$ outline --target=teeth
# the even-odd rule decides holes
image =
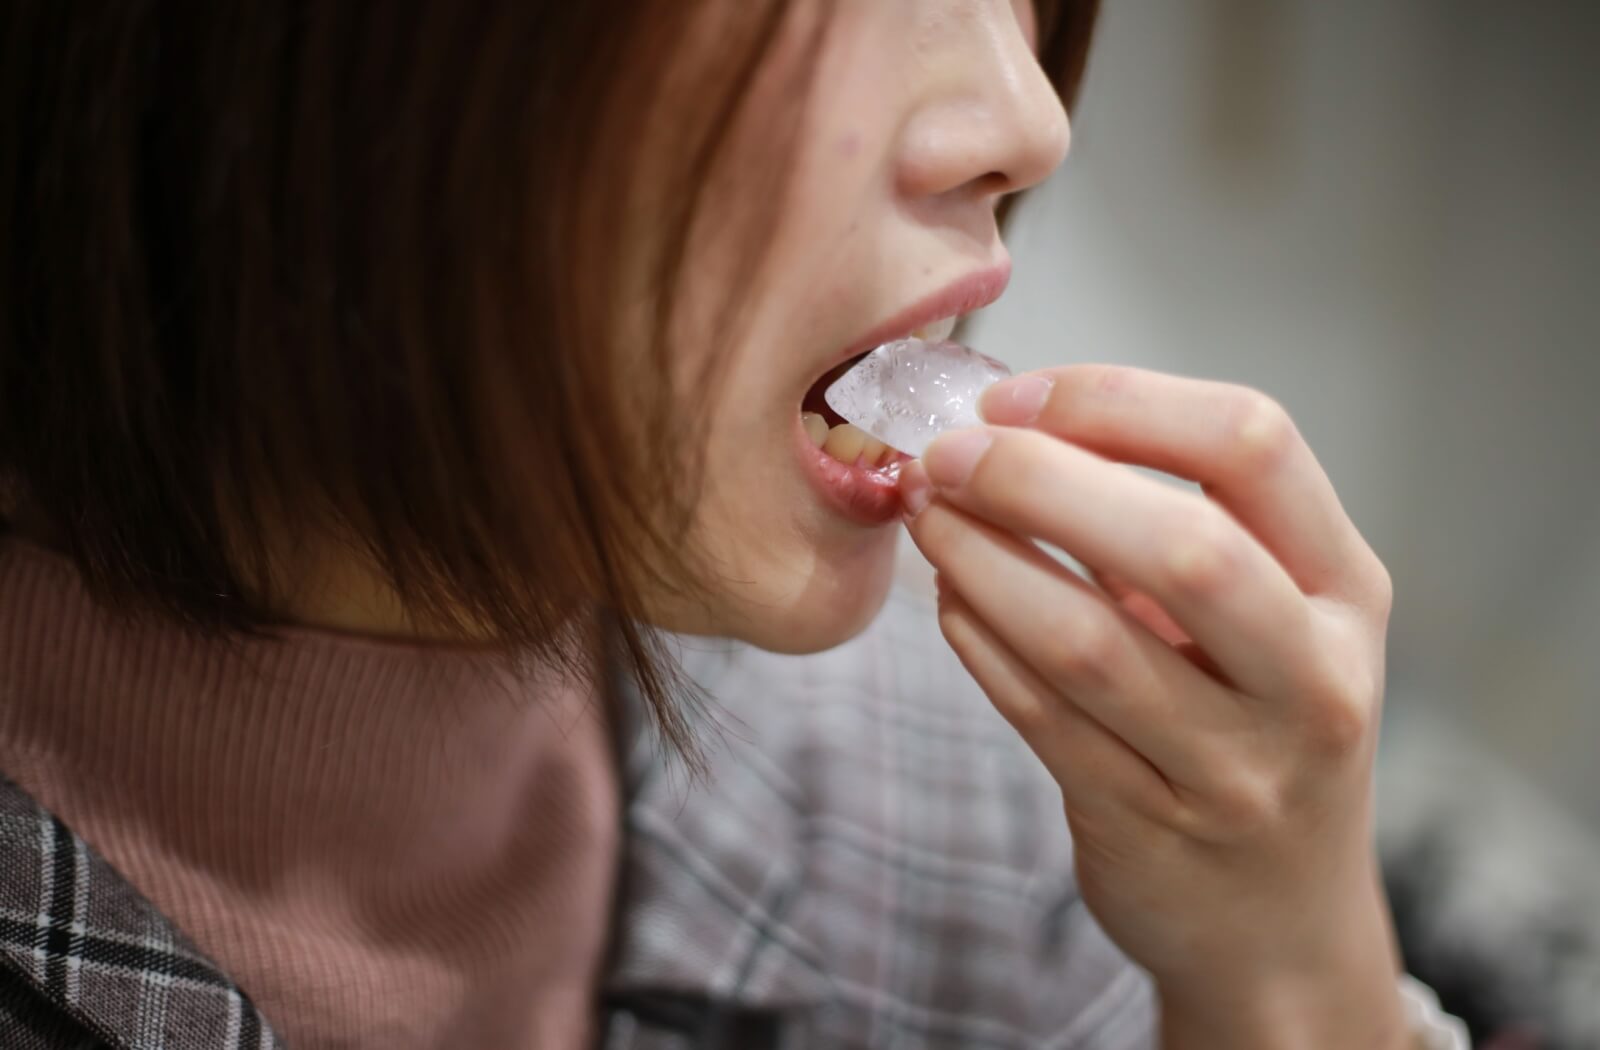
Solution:
[[[812,442],[832,458],[848,465],[875,468],[881,467],[897,458],[897,452],[852,424],[845,423],[830,429],[821,414],[806,412],[802,417],[808,436]]]
[[[953,333],[957,323],[957,318],[951,317],[930,324],[916,330],[912,333],[915,338],[930,342],[938,342],[948,340]]]
[[[820,413],[806,412],[801,416],[807,434],[814,446],[822,448],[829,435],[829,427],[824,417]]]
[[[854,425],[846,423],[830,429],[822,449],[829,455],[845,464],[854,464],[870,439],[866,433]]]

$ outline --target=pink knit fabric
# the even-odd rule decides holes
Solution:
[[[468,648],[399,644],[301,629],[235,644],[198,640],[170,626],[116,619],[91,600],[68,561],[18,540],[0,540],[0,769],[78,832],[244,987],[292,1047],[575,1048],[589,1043],[619,842],[619,791],[600,704],[583,690],[521,680]]]

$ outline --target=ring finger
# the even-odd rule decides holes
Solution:
[[[979,617],[1046,681],[1074,699],[1087,713],[1158,767],[1171,782],[1203,790],[1216,778],[1217,763],[1209,755],[1215,744],[1248,729],[1255,711],[1136,621],[1034,545],[936,499],[910,523],[911,534],[924,554]]]
[[[1106,809],[1108,804],[1124,806],[1155,821],[1172,808],[1172,788],[1155,766],[1075,704],[1052,689],[988,627],[957,592],[947,588],[939,603],[940,629],[959,659],[1007,721],[1017,730],[1060,786],[1068,808],[1090,813]]]

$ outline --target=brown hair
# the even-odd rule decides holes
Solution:
[[[259,630],[273,620],[271,549],[278,528],[333,528],[367,551],[417,616],[445,626],[483,626],[508,650],[577,662],[576,613],[598,601],[615,615],[615,634],[666,738],[685,743],[675,673],[638,620],[643,572],[675,587],[693,586],[673,565],[695,492],[681,453],[690,441],[664,405],[620,405],[619,367],[667,367],[671,306],[702,193],[791,6],[778,0],[715,4],[654,0],[606,4],[461,0],[64,3],[10,0],[0,18],[0,202],[5,241],[0,271],[0,493],[38,509],[99,595],[126,607],[160,611],[207,630]],[[625,365],[613,346],[620,272],[642,221],[649,225],[650,358]],[[1082,72],[1094,2],[1043,2],[1044,61],[1068,97]],[[640,192],[639,144],[670,114],[674,156],[648,158],[652,211],[641,221],[624,205]],[[679,42],[710,30],[718,41],[685,72]]]

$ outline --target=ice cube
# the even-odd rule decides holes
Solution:
[[[878,346],[826,390],[825,401],[843,418],[889,446],[914,457],[921,456],[934,437],[946,430],[981,425],[976,403],[985,388],[1012,374],[1007,366],[956,342],[908,338]]]

